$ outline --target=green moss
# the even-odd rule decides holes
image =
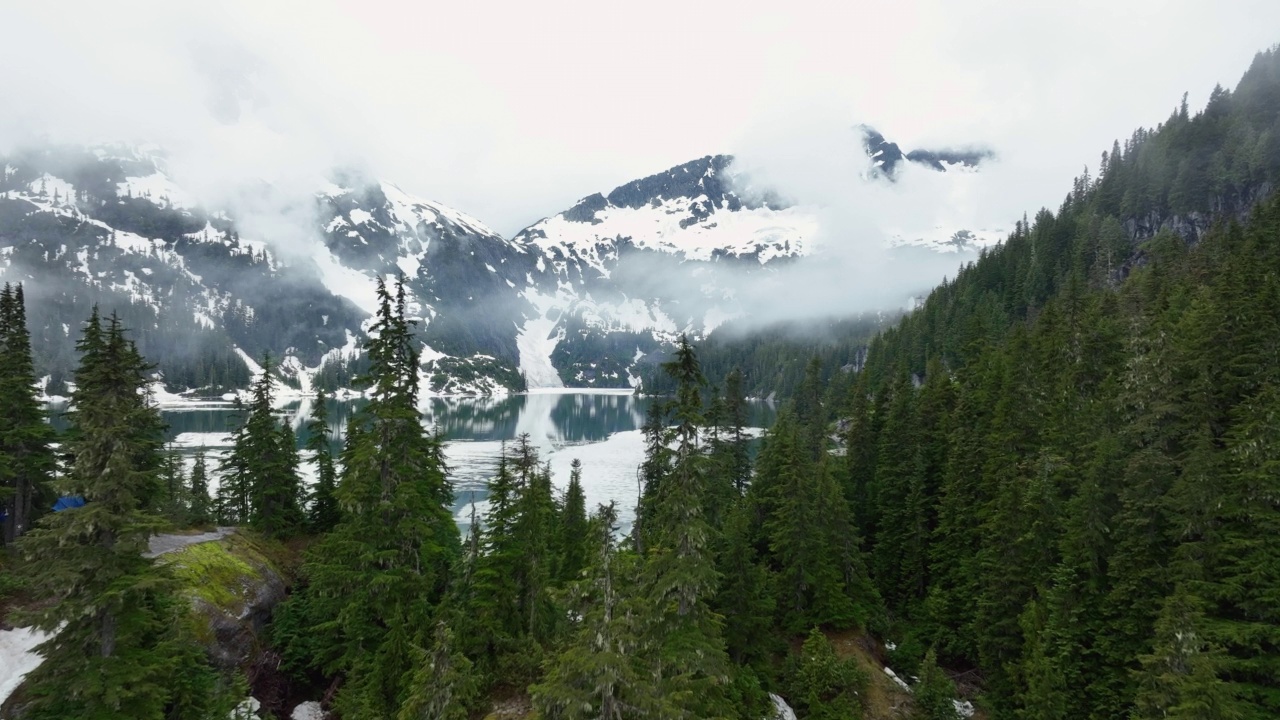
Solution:
[[[219,541],[196,544],[163,556],[162,561],[191,597],[230,615],[238,616],[252,597],[254,587],[261,583],[266,573],[272,572],[284,578],[278,560],[288,551],[269,540],[240,531]]]

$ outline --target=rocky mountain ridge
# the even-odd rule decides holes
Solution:
[[[735,298],[735,284],[820,250],[819,215],[766,192],[739,192],[729,155],[708,156],[585,198],[564,212],[545,218],[508,239],[463,212],[408,194],[394,184],[345,171],[317,181],[312,206],[304,209],[306,245],[283,248],[267,237],[244,236],[234,210],[205,208],[168,173],[164,153],[152,147],[105,146],[92,148],[47,147],[0,157],[0,256],[6,280],[25,284],[35,350],[50,395],[65,394],[80,324],[94,305],[118,314],[159,370],[166,392],[205,396],[245,387],[266,352],[275,357],[281,379],[297,393],[352,388],[363,366],[360,345],[376,303],[375,279],[403,277],[412,315],[419,321],[424,387],[434,394],[492,394],[558,386],[630,387],[638,382],[640,365],[657,360],[680,332],[703,335],[742,311]]]

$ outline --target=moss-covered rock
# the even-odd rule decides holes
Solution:
[[[284,599],[290,582],[288,552],[283,546],[242,529],[218,541],[195,544],[161,556],[160,561],[183,586],[183,592],[190,597],[197,620],[195,631],[215,664],[228,669],[249,664],[260,645],[260,636],[275,606]]]

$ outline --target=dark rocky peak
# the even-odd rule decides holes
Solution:
[[[745,208],[754,209],[762,207],[781,209],[789,205],[775,193],[749,191],[741,194],[731,169],[734,158],[729,155],[709,155],[653,175],[618,186],[606,195],[597,192],[584,198],[559,216],[570,222],[601,224],[597,214],[611,207],[639,210],[648,207],[657,208],[672,200],[690,200],[688,224],[699,222],[719,210],[737,211]],[[536,224],[517,235],[527,240],[546,236]]]
[[[872,161],[873,169],[878,175],[894,180],[903,161],[911,162],[944,173],[949,166],[958,165],[969,167],[978,167],[982,162],[994,158],[994,152],[987,148],[976,147],[967,148],[916,149],[904,152],[899,145],[886,139],[880,132],[869,126],[864,125],[857,127],[863,137],[863,148]]]
[[[596,218],[596,213],[608,207],[609,201],[600,193],[595,193],[582,199],[562,215],[565,219],[574,222],[586,222],[595,224],[599,222]]]
[[[695,199],[704,195],[718,207],[729,197],[736,198],[730,181],[724,172],[734,160],[730,155],[714,155],[701,158],[615,188],[607,197],[608,203],[620,207],[639,208],[657,201],[674,199],[680,197]]]

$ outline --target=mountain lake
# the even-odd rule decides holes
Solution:
[[[424,426],[437,428],[444,436],[446,456],[455,493],[453,513],[464,533],[469,527],[473,505],[481,517],[486,509],[486,482],[493,472],[504,445],[527,433],[542,462],[550,462],[556,490],[562,493],[568,482],[571,462],[576,458],[583,462],[582,481],[589,513],[599,504],[616,501],[622,531],[630,528],[639,491],[638,470],[645,454],[641,428],[650,403],[658,399],[636,397],[629,391],[611,391],[563,389],[497,397],[427,397],[420,402]],[[205,451],[211,478],[211,493],[216,491],[218,465],[231,446],[230,432],[238,426],[242,414],[226,401],[191,402],[160,406],[168,443],[182,456],[188,475],[197,452]],[[307,441],[313,398],[286,398],[277,402],[277,417],[295,430],[300,449]],[[346,422],[366,400],[329,400],[329,435],[335,457],[340,451]],[[749,401],[749,424],[755,433],[772,423],[777,409],[769,402]],[[313,483],[316,471],[309,452],[301,452],[300,472],[306,485]],[[66,407],[63,403],[49,406],[54,425],[64,430],[66,423],[59,415]]]

